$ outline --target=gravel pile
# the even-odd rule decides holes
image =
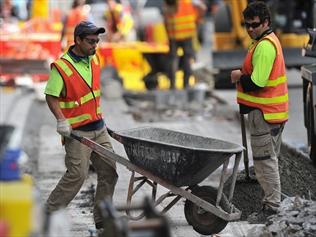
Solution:
[[[279,159],[279,166],[281,182],[282,198],[299,196],[300,197],[307,200],[316,200],[316,168],[312,165],[311,161],[288,149],[288,147],[283,145],[281,148],[281,153]],[[263,192],[260,186],[257,182],[247,182],[243,177],[242,172],[238,177],[233,198],[233,202],[242,212],[241,220],[247,220],[247,218],[251,213],[259,211],[261,208],[261,201],[263,197]],[[254,177],[254,172],[253,167],[250,167],[250,174]],[[225,190],[227,191],[229,187],[229,179],[225,186]]]

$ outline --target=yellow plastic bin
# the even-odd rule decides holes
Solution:
[[[8,224],[9,232],[9,237],[26,237],[31,234],[32,224],[32,183],[29,177],[25,176],[21,180],[13,181],[0,181],[0,220],[4,220]]]

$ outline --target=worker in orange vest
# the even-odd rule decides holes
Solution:
[[[258,1],[250,3],[243,12],[244,21],[245,27],[249,36],[253,40],[246,55],[241,69],[234,69],[231,73],[231,81],[237,85],[237,103],[240,105],[240,114],[248,114],[248,125],[251,138],[251,144],[255,174],[259,183],[264,191],[264,196],[262,202],[262,209],[258,212],[251,214],[248,218],[248,222],[252,224],[262,224],[266,222],[268,216],[276,214],[281,202],[281,187],[279,170],[278,165],[278,158],[282,141],[282,134],[284,126],[288,118],[288,90],[285,63],[281,45],[279,40],[271,28],[271,14],[267,5],[263,2]]]
[[[90,8],[90,6],[86,4],[86,0],[74,0],[72,6],[71,10],[68,13],[64,20],[63,24],[62,37],[61,35],[62,47],[63,49],[67,49],[70,45],[74,44],[74,41],[73,34],[75,26],[81,22],[82,21],[88,20],[89,16]]]
[[[65,163],[67,170],[56,187],[51,193],[46,203],[46,211],[48,215],[68,205],[79,191],[88,175],[89,166],[90,160],[97,174],[97,185],[94,200],[93,216],[97,232],[102,233],[104,224],[102,215],[98,207],[100,202],[106,197],[112,199],[115,186],[118,178],[115,161],[110,159],[104,162],[97,153],[93,152],[87,147],[71,138],[72,132],[79,136],[83,136],[91,139],[95,142],[109,150],[113,150],[103,117],[101,106],[101,90],[100,73],[101,69],[99,59],[96,53],[97,45],[99,41],[99,35],[106,32],[105,28],[96,26],[92,23],[87,21],[82,21],[75,28],[73,35],[76,42],[61,57],[51,64],[51,69],[50,76],[45,89],[46,99],[47,103],[57,122],[57,131],[63,138],[66,153],[65,158]]]
[[[168,75],[170,82],[170,89],[175,89],[175,75],[178,67],[177,52],[177,48],[182,48],[183,52],[182,61],[183,65],[182,69],[184,74],[183,79],[183,88],[187,88],[189,85],[189,79],[192,73],[191,66],[191,61],[194,57],[194,52],[192,42],[193,39],[196,35],[197,26],[196,25],[196,7],[199,7],[199,5],[194,5],[192,0],[165,0],[165,3],[163,9],[164,16],[166,28],[169,40],[169,56],[170,62],[169,66]]]

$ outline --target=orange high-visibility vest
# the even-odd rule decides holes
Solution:
[[[169,38],[172,39],[177,40],[181,40],[190,38],[194,37],[196,30],[195,15],[195,11],[191,0],[179,0],[178,3],[178,8],[176,13],[175,14],[171,14],[171,13],[166,14],[166,27],[168,35]]]
[[[75,26],[81,22],[82,21],[84,21],[88,19],[88,12],[84,6],[81,6],[74,9],[71,9],[68,15],[67,16],[65,35],[65,37],[67,41],[67,46],[74,44],[74,32]]]
[[[94,56],[91,61],[92,79],[92,83],[91,87],[89,86],[72,64],[71,62],[64,58],[59,59],[54,62],[51,66],[55,66],[61,75],[64,82],[64,86],[66,93],[65,97],[59,97],[59,105],[63,114],[68,121],[72,128],[76,128],[95,121],[102,119],[102,115],[100,105],[100,69],[99,62],[97,56]]]
[[[268,82],[266,86],[258,91],[252,92],[244,92],[241,86],[237,84],[237,103],[260,109],[263,113],[264,118],[267,122],[272,123],[280,123],[284,122],[288,120],[288,95],[287,80],[285,72],[285,66],[283,54],[280,42],[274,33],[265,36],[257,42],[249,49],[244,61],[242,69],[243,74],[247,75],[251,75],[253,70],[252,61],[252,57],[256,47],[261,40],[269,40],[273,44],[276,49],[276,56],[271,73],[270,74]]]

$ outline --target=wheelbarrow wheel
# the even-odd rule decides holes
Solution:
[[[196,205],[189,200],[186,199],[184,209],[185,217],[188,223],[192,226],[194,230],[201,234],[206,235],[216,234],[225,228],[228,222],[209,212],[205,211],[200,207]],[[202,187],[197,187],[192,190],[192,194],[193,194],[206,201],[214,205],[216,204],[217,192],[215,188],[208,186],[200,186]],[[220,207],[225,211],[229,211],[229,202],[224,193],[220,202]]]

